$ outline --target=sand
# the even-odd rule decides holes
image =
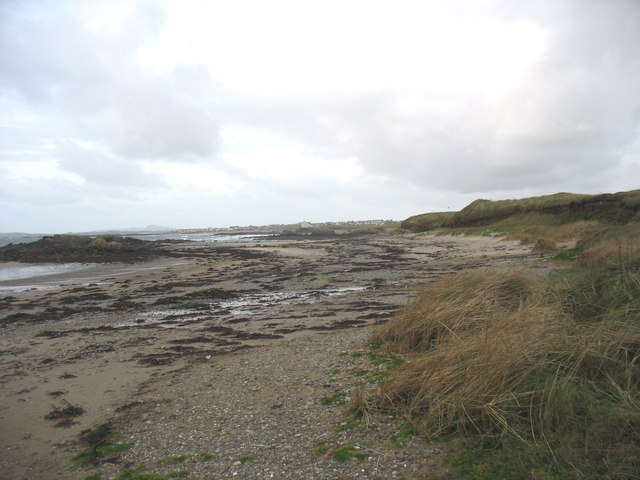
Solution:
[[[347,390],[352,387],[345,369],[356,361],[343,352],[365,347],[371,327],[388,319],[431,281],[462,269],[527,262],[541,266],[526,247],[492,238],[385,234],[372,236],[319,239],[265,240],[244,244],[171,243],[165,247],[166,255],[146,262],[94,264],[42,277],[0,282],[0,383],[0,478],[17,479],[85,478],[91,472],[101,472],[103,478],[116,478],[123,470],[144,463],[164,473],[172,468],[161,457],[177,450],[190,452],[189,478],[318,478],[349,477],[385,478],[393,472],[401,479],[404,453],[358,462],[340,463],[310,454],[316,438],[342,420],[340,412],[321,405],[330,371],[341,370],[343,375],[337,381]],[[86,447],[80,439],[82,432],[103,424],[115,427],[136,445],[129,451],[106,459],[103,463],[79,469],[72,468],[72,458]],[[252,466],[234,465],[233,429],[243,423],[243,412],[253,408],[260,435],[246,437],[244,451],[261,460]],[[307,420],[300,425],[289,427],[290,412],[280,417],[272,414],[285,405]],[[202,432],[186,443],[174,443],[178,427],[186,432]],[[209,450],[215,458],[197,463],[194,455]],[[217,431],[218,448],[205,441],[211,431]],[[413,471],[430,466],[417,460],[420,450],[417,446]],[[247,365],[253,365],[253,378],[245,379]],[[226,405],[230,412],[219,414],[220,405]]]

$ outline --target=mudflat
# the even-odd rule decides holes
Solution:
[[[41,276],[0,280],[0,479],[117,478],[125,471],[136,469],[187,478],[403,478],[438,468],[438,448],[426,446],[421,440],[407,440],[403,448],[395,448],[389,441],[399,427],[392,419],[372,419],[368,429],[350,430],[337,400],[348,398],[362,364],[371,328],[389,318],[430,282],[452,272],[482,266],[532,260],[529,247],[492,238],[389,234],[260,240],[243,244],[173,242],[161,245],[153,258],[143,261],[79,264],[74,267],[43,270]],[[78,468],[72,460],[87,447],[87,431],[117,433],[122,450],[107,451]],[[343,447],[350,452],[345,462],[335,453]]]

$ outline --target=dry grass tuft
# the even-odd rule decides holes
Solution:
[[[508,241],[515,241],[519,242],[520,245],[524,245],[530,243],[532,238],[532,237],[529,233],[523,232],[517,232],[510,234],[503,238],[503,240]]]
[[[399,406],[414,419],[418,419],[422,429],[436,436],[451,430],[466,430],[470,428],[479,431],[509,426],[509,417],[522,414],[521,408],[513,408],[522,403],[527,409],[530,404],[530,387],[526,386],[524,396],[516,389],[531,383],[528,377],[555,359],[548,357],[550,338],[563,339],[570,321],[552,322],[543,319],[564,317],[560,305],[553,308],[532,304],[534,292],[539,280],[517,270],[490,269],[455,276],[433,286],[411,306],[376,332],[376,340],[383,342],[395,351],[413,351],[419,353],[397,369],[381,389],[381,407],[392,408]]]
[[[387,324],[377,329],[374,339],[386,349],[407,354],[405,362],[392,372],[378,393],[377,408],[402,412],[417,430],[432,436],[457,433],[515,439],[530,449],[549,453],[555,463],[580,478],[600,469],[606,478],[626,478],[640,472],[640,361],[640,274],[635,263],[629,270],[612,269],[556,280],[549,289],[548,280],[517,270],[489,269],[455,275],[434,285]]]
[[[362,419],[363,423],[368,424],[372,413],[375,409],[376,405],[376,401],[374,396],[372,396],[371,391],[367,389],[365,385],[361,384],[357,384],[353,390],[348,404],[347,411],[348,414],[358,418]]]
[[[616,238],[608,238],[597,242],[578,256],[576,260],[578,265],[585,267],[593,267],[600,264],[615,265],[625,265],[633,262],[640,257],[640,236],[627,236]]]
[[[502,312],[513,313],[531,298],[537,279],[518,270],[508,269],[482,269],[472,274],[458,275],[444,279],[430,287],[414,302],[403,309],[388,323],[378,328],[374,336],[374,342],[381,342],[386,348],[399,353],[410,351],[426,351],[437,345],[447,336],[458,336],[465,333],[475,334],[484,330],[495,314]]]
[[[557,244],[554,240],[547,238],[539,238],[535,243],[532,249],[532,253],[550,253],[554,252],[558,250]]]

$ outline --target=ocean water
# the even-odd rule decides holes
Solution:
[[[7,263],[0,263],[0,295],[20,292],[30,290],[42,290],[56,288],[64,284],[76,283],[83,273],[95,268],[94,264],[71,263],[55,264],[23,264],[12,262]]]
[[[35,264],[31,265],[30,264],[0,264],[0,282],[12,280],[17,280],[35,277],[40,277],[54,275],[64,273],[71,273],[87,269],[91,264],[72,263],[56,264]]]
[[[13,244],[34,242],[43,238],[43,234],[36,234],[14,233],[0,233],[0,246],[4,246],[13,243]]]
[[[86,263],[38,264],[22,264],[14,262],[0,263],[0,294],[30,290],[54,288],[64,283],[70,283],[93,275],[93,270],[106,267],[99,267],[95,264]],[[160,240],[186,240],[201,242],[250,242],[255,239],[273,236],[269,234],[240,234],[234,235],[209,233],[190,233],[168,232],[164,233],[129,235],[125,233],[123,235],[149,241]],[[44,235],[28,234],[0,233],[0,246],[21,243],[27,243],[40,240]],[[138,266],[132,267],[120,266],[118,272],[127,272],[130,268],[139,269],[147,268]],[[69,277],[62,280],[58,279],[61,274]],[[97,271],[94,275],[101,275]],[[94,278],[86,281],[95,281]]]
[[[127,236],[149,241],[162,240],[178,240],[204,242],[246,242],[255,239],[274,236],[271,234],[218,234],[210,232],[202,233],[193,233],[167,232],[166,233],[142,234],[125,235]]]
[[[115,234],[149,241],[162,240],[179,240],[205,242],[246,242],[255,239],[273,236],[272,234],[217,234],[212,232],[200,233],[187,233],[173,232],[146,234],[131,234],[124,232]],[[28,243],[37,241],[43,238],[44,234],[5,233],[0,233],[0,247],[10,244]]]

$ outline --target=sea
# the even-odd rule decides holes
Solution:
[[[82,278],[92,279],[94,275],[104,275],[104,272],[97,270],[97,265],[89,263],[37,264],[26,265],[13,262],[0,263],[0,295],[13,293],[28,290],[36,290],[54,288],[64,283],[75,282]],[[137,233],[119,232],[108,232],[110,233],[149,241],[162,240],[174,240],[204,242],[247,243],[275,236],[271,234],[261,233],[250,234],[246,233],[238,234],[207,232],[188,233],[176,231],[172,232]],[[0,247],[10,244],[28,243],[37,241],[43,238],[45,234],[4,233],[0,233]],[[60,281],[60,275],[65,275],[66,279]],[[93,233],[86,235],[96,236],[101,234]]]
[[[262,239],[273,236],[273,234],[249,234],[245,233],[241,234],[236,234],[207,232],[187,233],[186,232],[172,232],[136,233],[118,232],[109,232],[109,234],[113,234],[135,238],[149,241],[162,240],[176,240],[206,242],[247,242],[253,239]],[[28,243],[37,241],[43,238],[46,234],[8,233],[0,233],[0,247],[10,244]],[[85,235],[95,236],[102,235],[99,233],[90,233]]]

